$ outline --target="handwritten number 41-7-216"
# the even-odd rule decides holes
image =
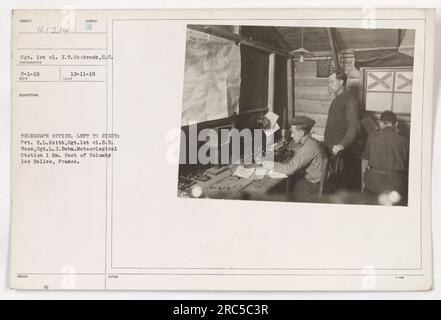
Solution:
[[[64,27],[48,26],[38,26],[36,30],[39,33],[67,33],[71,31],[69,26]]]

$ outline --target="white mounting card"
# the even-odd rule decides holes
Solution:
[[[13,10],[12,17],[12,197],[11,287],[17,289],[146,290],[430,290],[432,285],[431,212],[432,84],[433,80],[435,12],[431,9],[376,9],[373,18],[356,9],[150,10],[70,10]],[[327,32],[338,35],[333,43],[353,50],[340,50],[337,55],[350,76],[349,85],[363,83],[365,69],[354,67],[347,59],[369,64],[369,53],[378,51],[390,56],[412,59],[414,65],[403,71],[394,63],[371,70],[381,84],[391,82],[387,90],[367,92],[376,101],[386,95],[395,101],[409,101],[410,114],[397,112],[398,119],[409,126],[410,151],[407,206],[369,205],[364,203],[272,201],[258,192],[270,178],[241,180],[228,174],[230,169],[185,175],[182,170],[182,139],[191,137],[192,120],[218,128],[239,125],[241,119],[252,120],[253,110],[263,115],[270,111],[279,114],[281,128],[286,115],[308,115],[316,119],[316,134],[327,120],[317,112],[326,101],[327,92],[297,91],[298,84],[323,83],[311,70],[302,70],[312,61],[334,57]],[[251,198],[225,199],[204,197],[204,190],[210,183],[212,195],[219,190],[254,190]],[[304,31],[305,61],[302,65],[290,46],[298,42],[301,26]],[[287,94],[286,113],[277,109],[282,94]],[[279,74],[289,78],[283,91],[278,86]],[[206,152],[217,145],[209,134]],[[394,68],[389,80],[380,78],[389,68]],[[186,182],[191,190],[189,194],[178,191]],[[257,61],[255,69],[245,63],[249,57]],[[219,184],[221,177],[228,177],[228,185]],[[187,157],[192,157],[191,145],[185,152]],[[282,57],[289,68],[280,67]],[[308,104],[310,97],[318,100]]]

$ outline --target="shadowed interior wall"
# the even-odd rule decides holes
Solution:
[[[256,109],[268,107],[268,76],[269,56],[267,52],[249,47],[245,46],[241,46],[241,75],[240,98],[239,100],[240,112]]]
[[[284,115],[284,111],[287,107],[288,98],[287,85],[287,58],[277,55],[276,54],[275,61],[275,75],[274,79],[275,83],[274,88],[274,112],[279,115],[278,123],[280,127],[283,127]]]

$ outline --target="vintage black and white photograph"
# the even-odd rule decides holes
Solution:
[[[189,292],[229,294],[257,293],[307,295],[309,291],[327,297],[332,290],[351,297],[358,292],[431,291],[433,284],[433,234],[432,199],[437,193],[437,140],[432,138],[439,95],[438,54],[435,49],[436,12],[432,9],[322,8],[171,9],[51,10],[20,9],[12,11],[8,59],[10,66],[8,101],[11,105],[9,146],[10,160],[9,202],[11,222],[8,233],[8,279],[10,289],[55,291],[78,290]],[[183,305],[167,315],[189,315]]]
[[[187,25],[187,31],[183,91],[178,189],[178,197],[221,199],[408,206],[409,142],[412,111],[412,95],[415,29],[395,29],[275,26],[220,25]]]

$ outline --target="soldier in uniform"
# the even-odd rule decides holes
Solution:
[[[360,180],[354,179],[360,169],[360,162],[357,157],[359,153],[353,146],[361,130],[359,119],[359,104],[357,98],[346,88],[347,76],[343,71],[336,71],[329,76],[328,83],[328,91],[336,96],[330,106],[328,114],[324,136],[324,142],[331,155],[341,157],[343,166],[339,180],[339,188],[350,189],[359,189]]]
[[[291,120],[291,134],[293,145],[294,155],[286,164],[276,163],[272,164],[275,172],[282,173],[290,176],[296,174],[296,179],[294,180],[293,193],[294,198],[298,201],[310,201],[318,194],[320,183],[324,155],[321,151],[317,141],[310,136],[310,132],[315,123],[313,119],[303,116],[298,116]]]
[[[369,168],[366,172],[364,177],[366,192],[375,194],[387,193],[393,191],[397,191],[404,199],[407,195],[407,181],[409,150],[409,144],[408,139],[398,133],[397,126],[397,117],[393,112],[389,111],[382,112],[380,123],[381,130],[372,132],[369,136],[362,157],[368,160]]]
[[[359,104],[356,98],[346,89],[347,75],[341,71],[337,71],[330,75],[328,81],[328,91],[336,95],[329,109],[328,114],[324,137],[325,143],[330,151],[334,154],[338,154],[339,152],[348,148],[355,141],[361,130],[359,119]]]

